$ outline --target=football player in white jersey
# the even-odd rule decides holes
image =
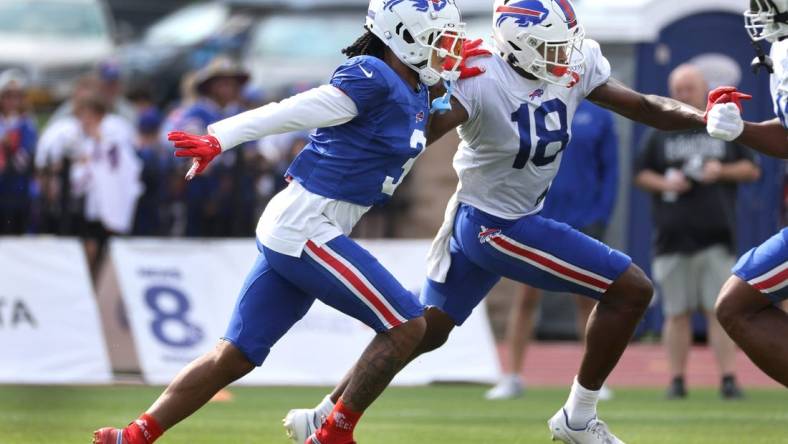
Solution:
[[[629,118],[666,131],[705,127],[704,112],[665,97],[641,95],[610,78],[610,66],[595,41],[586,39],[569,0],[495,0],[493,26],[496,55],[473,62],[485,74],[459,82],[453,94],[453,111],[431,118],[428,141],[434,141],[457,126],[462,141],[453,162],[459,177],[458,189],[447,207],[446,217],[428,256],[428,279],[420,298],[427,307],[427,333],[412,359],[443,344],[455,325],[461,325],[501,276],[543,289],[587,295],[599,301],[587,325],[585,354],[566,404],[548,422],[553,437],[566,443],[621,443],[596,416],[597,393],[618,361],[652,297],[653,289],[647,277],[627,256],[569,226],[540,216],[543,200],[558,169],[563,151],[570,139],[571,120],[580,102],[586,98]],[[284,423],[289,433],[298,440],[305,435],[310,419],[320,418],[343,391],[342,385],[314,409],[291,410]]]
[[[742,256],[732,270],[733,274],[722,288],[715,311],[721,324],[732,338],[763,371],[788,388],[788,315],[775,305],[788,299],[788,228],[783,228],[780,232]],[[788,112],[788,0],[752,0],[749,9],[744,12],[746,29],[755,43],[764,40],[771,42],[770,57],[760,52],[758,64],[765,65],[771,73],[771,91],[776,119],[759,123],[742,122],[740,108],[731,103],[719,103],[709,110],[707,130],[710,135],[725,140],[734,140],[769,155],[788,159],[788,136],[786,116]],[[717,92],[728,100],[737,98],[734,87]],[[710,101],[726,99],[710,95]]]

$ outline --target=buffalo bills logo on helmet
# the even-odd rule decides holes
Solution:
[[[432,3],[434,11],[439,11],[446,7],[449,3],[453,3],[449,0],[409,0],[419,12],[424,12],[428,11],[429,3]],[[389,0],[385,5],[383,9],[387,9],[391,10],[395,6],[407,0]]]
[[[510,3],[506,5],[499,6],[496,10],[496,14],[500,14],[496,22],[496,26],[500,26],[506,19],[510,18],[514,19],[517,25],[521,27],[528,27],[540,24],[547,18],[549,11],[544,7],[540,1],[534,0],[525,0]]]

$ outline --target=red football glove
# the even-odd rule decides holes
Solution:
[[[485,68],[475,66],[471,67],[466,66],[469,59],[476,57],[490,56],[491,52],[480,47],[483,42],[482,38],[471,41],[464,41],[462,51],[463,59],[460,65],[460,79],[464,79],[474,77],[482,74],[485,72]]]
[[[712,107],[717,104],[733,103],[738,107],[740,112],[742,112],[743,108],[740,102],[743,100],[748,100],[753,99],[751,95],[744,93],[738,91],[736,87],[726,86],[719,87],[709,92],[707,106],[704,116],[704,120],[706,120],[708,114]]]
[[[168,140],[173,142],[176,149],[175,157],[189,157],[193,158],[193,162],[192,166],[186,175],[186,180],[191,180],[198,174],[202,173],[213,159],[220,154],[222,150],[219,142],[214,136],[208,135],[204,135],[200,136],[178,131],[168,132]]]

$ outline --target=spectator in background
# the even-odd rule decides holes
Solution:
[[[71,172],[72,185],[75,193],[84,195],[84,216],[85,224],[83,233],[88,261],[92,274],[95,279],[109,236],[131,233],[137,199],[143,190],[140,181],[141,163],[136,154],[133,144],[136,138],[135,129],[122,117],[108,113],[108,107],[103,98],[97,95],[89,95],[80,98],[74,105],[74,112],[81,132],[79,142],[77,159]]]
[[[137,114],[133,105],[124,95],[124,87],[119,66],[114,61],[106,61],[99,64],[94,71],[82,77],[78,80],[71,98],[60,105],[51,116],[50,123],[69,115],[73,115],[75,102],[83,95],[99,94],[108,104],[110,112],[124,118],[132,125],[137,119]]]
[[[137,122],[138,114],[133,104],[124,96],[125,88],[120,67],[116,61],[112,60],[106,60],[98,65],[96,69],[99,80],[99,92],[101,96],[110,106],[111,112],[124,118],[131,122]]]
[[[80,77],[76,83],[69,99],[62,104],[50,117],[42,133],[35,151],[35,165],[37,181],[41,190],[37,205],[40,209],[40,232],[71,236],[79,235],[84,231],[83,208],[83,196],[73,192],[70,177],[73,163],[80,155],[79,151],[83,134],[78,120],[74,115],[74,103],[86,98],[99,94],[99,78],[92,73]]]
[[[247,110],[254,109],[263,106],[269,102],[266,91],[262,88],[249,82],[243,87],[241,95],[242,107]]]
[[[36,180],[39,190],[37,204],[40,221],[39,232],[63,235],[74,235],[78,233],[79,220],[82,212],[79,200],[74,197],[70,190],[70,182],[69,177],[72,160],[76,152],[80,136],[79,124],[74,116],[67,116],[47,125],[38,142],[35,153],[35,160]]]
[[[159,144],[170,148],[172,143],[167,140],[167,134],[175,130],[185,123],[186,112],[192,112],[193,106],[199,98],[195,87],[197,71],[193,71],[185,74],[180,82],[180,100],[169,107],[159,130]],[[172,219],[169,229],[169,234],[178,237],[184,236],[187,231],[188,212],[186,202],[186,190],[187,184],[183,179],[190,165],[183,159],[176,158],[174,162],[175,169],[172,176],[168,178],[172,201],[169,208]]]
[[[74,116],[74,103],[84,97],[93,94],[97,94],[100,89],[100,81],[95,73],[89,73],[80,77],[76,82],[69,98],[62,103],[55,110],[50,117],[44,130],[45,131],[50,127],[55,125],[56,123],[65,118]]]
[[[136,123],[139,124],[139,120],[142,116],[142,114],[150,109],[159,109],[153,97],[150,85],[147,83],[139,83],[127,92],[127,98],[131,106],[134,108],[134,112],[137,117]]]
[[[220,56],[185,80],[185,88],[193,88],[193,98],[186,97],[183,110],[177,117],[177,121],[173,126],[182,131],[205,131],[209,124],[222,119],[231,114],[236,114],[244,110],[241,105],[241,92],[249,77],[248,73],[234,61],[224,56]]]
[[[572,138],[563,155],[560,169],[548,192],[541,215],[567,224],[598,240],[603,239],[615,205],[618,177],[618,142],[612,113],[584,100],[578,108],[572,123]],[[507,325],[506,338],[507,353],[504,363],[504,376],[498,384],[486,393],[486,398],[491,400],[516,398],[522,394],[524,387],[521,375],[525,353],[533,333],[536,314],[542,294],[541,290],[523,284],[521,291],[515,296]],[[577,334],[580,340],[584,340],[586,323],[595,303],[592,299],[575,294]],[[604,384],[600,393],[600,399],[611,399],[612,393]]]
[[[27,109],[25,98],[26,80],[20,70],[10,69],[0,73],[0,235],[9,234],[21,234],[28,231],[31,208],[31,194],[34,190],[32,178],[33,155],[37,136],[36,126]]]
[[[159,134],[162,118],[160,112],[153,106],[141,112],[137,127],[139,138],[137,149],[137,153],[142,162],[141,180],[144,187],[144,191],[137,204],[133,234],[141,236],[158,236],[167,235],[170,231],[173,221],[171,180],[174,179],[175,161],[171,147],[161,144]]]
[[[254,187],[251,175],[246,168],[248,156],[257,155],[253,148],[234,150],[217,162],[213,162],[205,174],[201,174],[187,184],[185,194],[187,219],[185,236],[236,236],[247,235],[253,231],[254,217]],[[209,124],[241,112],[241,92],[249,77],[248,73],[228,57],[220,56],[195,73],[193,82],[197,97],[193,102],[182,108],[162,130],[167,131],[175,130],[198,134],[206,133]]]
[[[195,86],[196,72],[192,71],[184,75],[180,82],[180,100],[176,103],[171,104],[165,109],[166,113],[159,132],[160,138],[162,144],[169,144],[167,137],[168,133],[175,130],[178,126],[184,124],[184,116],[186,111],[191,109],[198,98]]]
[[[663,342],[667,351],[672,379],[667,392],[668,399],[684,398],[687,394],[684,377],[692,338],[691,315],[696,310],[703,310],[708,323],[708,337],[715,354],[721,375],[721,394],[724,399],[741,398],[742,394],[735,380],[735,345],[723,330],[714,315],[714,306],[719,290],[727,279],[735,260],[735,203],[738,183],[757,180],[760,174],[752,153],[738,145],[711,138],[702,129],[682,132],[652,132],[646,139],[637,163],[635,184],[652,195],[652,214],[655,230],[654,243],[653,279],[660,290],[666,322],[663,328]],[[708,87],[701,71],[692,65],[684,64],[676,68],[668,77],[671,97],[701,109],[705,107]]]

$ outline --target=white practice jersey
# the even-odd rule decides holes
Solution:
[[[788,116],[788,39],[772,43],[770,55],[773,61],[774,67],[774,72],[771,76],[771,92],[776,116],[778,116],[783,126],[788,128],[787,122]]]
[[[104,117],[99,128],[99,138],[95,139],[83,133],[80,134],[77,155],[80,160],[73,165],[71,172],[73,190],[81,190],[85,195],[84,217],[89,221],[100,221],[107,230],[122,234],[128,233],[132,230],[137,199],[145,189],[140,179],[143,164],[137,155],[134,143],[136,136],[134,126],[126,119],[118,115],[111,114]]]
[[[475,59],[470,65],[483,66],[487,71],[482,75],[459,82],[454,95],[469,113],[469,119],[458,130],[461,142],[453,163],[460,180],[458,200],[495,216],[507,219],[516,219],[539,211],[549,187],[557,173],[564,150],[571,137],[571,121],[580,102],[598,86],[607,82],[610,76],[610,64],[603,55],[597,42],[586,38],[582,50],[586,60],[577,83],[571,88],[551,84],[542,80],[529,80],[518,74],[499,56]]]

